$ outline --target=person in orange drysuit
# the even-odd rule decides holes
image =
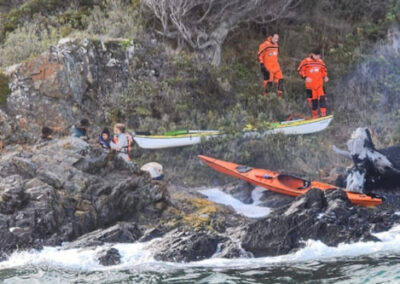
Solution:
[[[263,89],[264,87],[264,95],[267,95],[271,90],[274,82],[275,83],[277,96],[280,97],[283,92],[283,76],[278,60],[279,47],[278,44],[279,39],[279,35],[275,33],[267,38],[267,40],[260,44],[258,51],[258,58],[260,65],[264,78]]]
[[[326,101],[324,89],[324,82],[328,82],[329,80],[326,66],[324,62],[321,58],[321,54],[319,50],[315,50],[306,58],[302,60],[297,69],[299,74],[305,81],[305,85],[307,96],[308,103],[311,109],[313,119],[314,118],[318,117],[318,108],[319,108],[321,116],[326,116]]]

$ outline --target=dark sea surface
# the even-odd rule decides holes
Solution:
[[[400,255],[378,255],[347,258],[343,258],[327,261],[318,261],[283,264],[272,264],[254,268],[233,268],[189,267],[181,268],[159,264],[158,271],[154,271],[154,267],[148,267],[139,265],[130,269],[112,269],[101,271],[79,271],[39,265],[39,266],[26,265],[16,268],[4,269],[0,271],[0,278],[3,283],[400,283]]]

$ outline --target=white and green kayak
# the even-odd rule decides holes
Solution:
[[[133,137],[138,146],[145,149],[158,149],[176,147],[187,146],[197,144],[203,140],[207,140],[220,134],[217,130],[180,130],[166,133],[163,135],[134,135]]]
[[[286,135],[294,135],[309,134],[319,132],[325,130],[329,125],[333,119],[333,115],[328,115],[328,116],[311,119],[300,119],[278,122],[268,123],[265,131],[245,130],[244,137],[257,137],[267,135],[269,134],[282,133]]]
[[[209,139],[223,134],[215,130],[179,130],[177,131],[168,132],[163,135],[139,135],[135,134],[133,137],[138,146],[145,149],[158,149],[193,145]],[[279,122],[268,123],[266,129],[262,131],[252,130],[244,130],[243,135],[245,137],[258,137],[276,133],[282,133],[286,135],[294,135],[309,134],[319,132],[325,130],[329,125],[333,119],[333,115],[312,119],[301,119]]]

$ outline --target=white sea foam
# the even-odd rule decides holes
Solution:
[[[170,263],[157,261],[152,257],[151,253],[147,248],[151,246],[151,242],[146,243],[124,244],[116,244],[111,246],[117,249],[121,255],[121,264],[109,267],[105,267],[99,264],[96,255],[103,247],[80,249],[74,249],[64,250],[59,247],[46,247],[40,251],[16,252],[6,261],[0,263],[0,269],[14,268],[24,266],[47,266],[57,268],[85,271],[136,269],[143,271],[167,271],[171,269],[178,269],[194,267],[217,268],[224,269],[239,268],[241,269],[263,267],[273,264],[302,262],[318,260],[333,260],[340,257],[355,257],[363,255],[367,255],[372,256],[377,253],[383,253],[400,254],[400,226],[397,226],[386,232],[375,234],[382,242],[359,242],[351,244],[340,244],[336,247],[330,247],[319,241],[309,240],[305,243],[305,247],[294,253],[282,256],[240,259],[233,259],[213,258],[205,260],[183,264],[177,263]],[[109,243],[106,247],[110,247]]]
[[[152,256],[151,252],[145,249],[145,246],[151,243],[140,243],[126,244],[120,243],[115,245],[108,244],[94,248],[70,249],[64,249],[61,247],[45,247],[39,251],[35,250],[13,253],[8,260],[0,263],[0,269],[3,269],[28,265],[46,266],[76,270],[86,271],[97,270],[104,270],[108,267],[101,266],[97,258],[97,253],[103,249],[113,247],[117,249],[121,255],[121,264],[112,267],[117,268],[125,268],[139,266],[144,266],[148,264],[153,264],[156,262]]]
[[[212,188],[210,189],[200,190],[199,192],[207,196],[208,199],[216,203],[230,206],[238,213],[251,218],[258,218],[267,216],[270,212],[270,209],[266,207],[258,206],[260,204],[260,200],[262,193],[265,189],[259,188],[255,188],[252,192],[253,204],[245,204],[239,200],[224,192],[217,188]]]
[[[389,253],[400,254],[400,225],[393,227],[390,231],[374,234],[382,242],[375,242],[371,241],[367,242],[360,242],[349,244],[340,244],[336,247],[331,247],[326,245],[320,241],[309,240],[305,242],[305,247],[295,253],[273,257],[266,257],[247,259],[209,259],[188,264],[186,265],[193,266],[223,268],[249,268],[262,267],[269,264],[295,262],[301,262],[317,260],[325,260],[334,259],[342,257],[355,257],[365,255],[372,256],[377,253]]]

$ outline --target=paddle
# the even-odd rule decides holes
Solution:
[[[138,135],[142,135],[146,136],[151,135],[150,131],[137,131],[133,134]]]

